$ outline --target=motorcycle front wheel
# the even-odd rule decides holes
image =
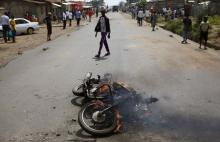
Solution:
[[[117,127],[117,120],[116,111],[112,109],[110,109],[102,113],[100,113],[100,111],[107,107],[103,104],[105,103],[90,102],[83,106],[78,115],[78,121],[83,130],[84,130],[88,133],[95,136],[103,136],[108,135],[114,132],[114,131]]]
[[[84,85],[82,84],[78,86],[77,86],[72,89],[72,93],[77,96],[82,96],[82,97],[86,95],[86,92],[84,90]]]

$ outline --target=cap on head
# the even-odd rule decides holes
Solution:
[[[52,13],[50,12],[48,12],[48,15],[52,15]]]

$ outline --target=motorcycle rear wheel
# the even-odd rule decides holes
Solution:
[[[88,133],[95,136],[105,136],[111,134],[117,127],[117,119],[116,112],[112,109],[110,109],[104,112],[103,115],[104,117],[100,119],[100,122],[94,122],[93,118],[92,118],[95,113],[99,111],[104,110],[102,109],[106,107],[103,105],[98,104],[95,102],[90,102],[83,106],[78,115],[78,121],[83,130],[84,130]],[[85,119],[90,120],[88,123]],[[92,123],[92,126],[88,124],[91,123]],[[108,124],[109,123],[111,124]]]

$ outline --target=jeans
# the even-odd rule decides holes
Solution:
[[[186,42],[190,35],[190,31],[184,30],[183,33],[183,41],[185,41]]]
[[[103,45],[104,44],[107,52],[110,53],[108,45],[107,40],[106,38],[107,34],[106,32],[101,32],[101,37],[99,51],[98,53],[100,56]]]
[[[81,25],[80,24],[80,22],[81,18],[77,18],[77,26]]]
[[[9,25],[2,25],[3,33],[3,37],[6,44],[7,40],[11,40],[10,39],[10,37],[8,35],[10,29]],[[7,38],[8,38],[9,39],[7,39]]]

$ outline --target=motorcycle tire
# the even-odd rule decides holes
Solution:
[[[88,125],[84,119],[86,117],[87,117],[85,113],[86,110],[93,105],[98,105],[94,103],[96,102],[91,102],[86,104],[81,108],[81,110],[79,112],[78,116],[78,120],[79,124],[83,130],[90,134],[94,136],[98,136],[99,137],[108,135],[112,134],[117,127],[117,118],[115,110],[111,109],[107,110],[109,111],[107,112],[112,114],[111,120],[113,121],[111,125],[110,123],[110,126],[106,128],[102,129],[97,129],[92,127]]]
[[[77,96],[83,96],[81,97],[85,96],[86,92],[85,94],[83,87],[83,84],[82,84],[78,86],[73,88],[72,91],[73,94]]]

